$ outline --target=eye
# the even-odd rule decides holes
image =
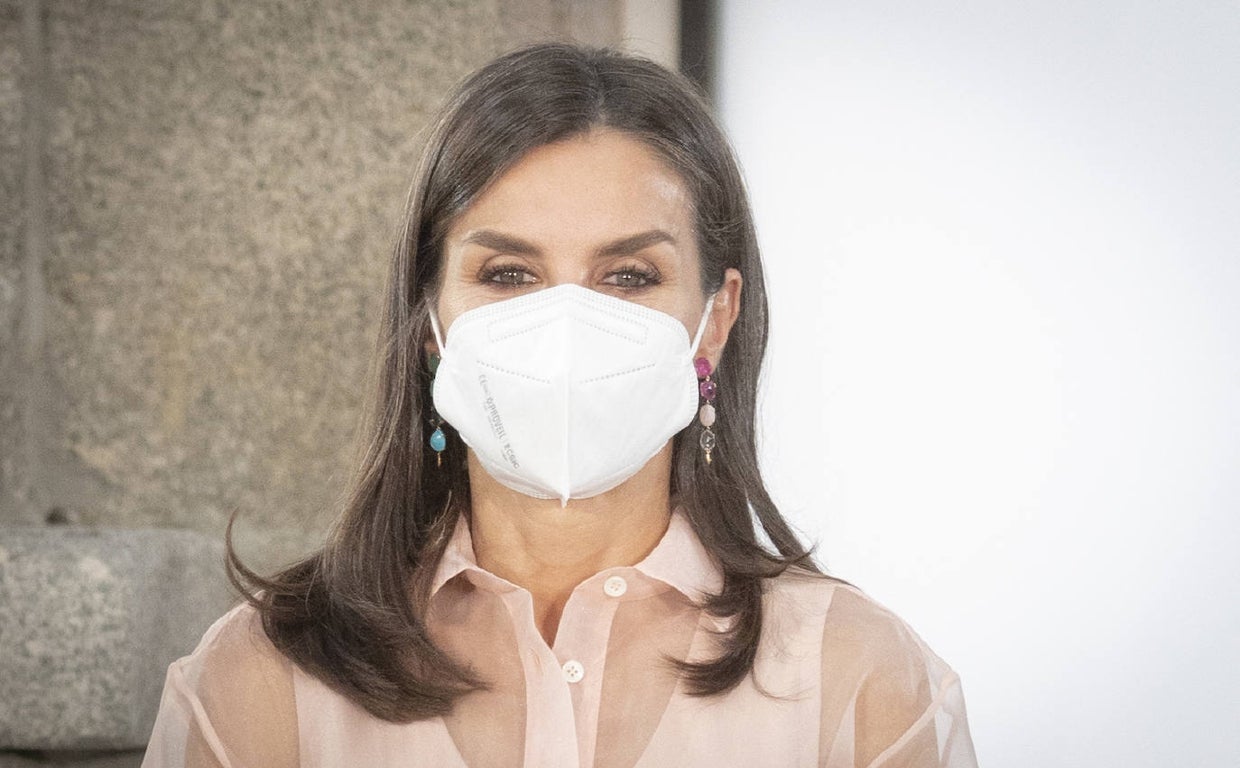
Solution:
[[[658,272],[634,265],[621,268],[612,272],[602,281],[606,284],[627,289],[634,289],[648,287],[659,283],[659,277]]]
[[[480,274],[480,279],[484,282],[496,284],[502,287],[513,287],[536,282],[536,277],[522,266],[509,264],[489,267]]]

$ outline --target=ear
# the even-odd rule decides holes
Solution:
[[[725,271],[723,283],[714,297],[705,329],[695,357],[705,357],[710,361],[712,369],[717,368],[731,330],[739,314],[740,308],[740,298],[743,279],[738,269],[730,268]]]

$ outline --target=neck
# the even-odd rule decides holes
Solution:
[[[471,491],[471,535],[478,566],[531,592],[537,626],[548,645],[553,645],[561,614],[574,587],[606,568],[634,565],[649,555],[666,531],[671,514],[669,493],[671,443],[635,476],[611,491],[589,499],[571,499],[565,507],[557,500],[536,499],[508,489],[492,479],[470,453],[469,464]]]

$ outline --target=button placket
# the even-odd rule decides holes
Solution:
[[[580,753],[575,732],[576,715],[570,687],[565,685],[560,660],[552,649],[548,647],[539,634],[534,619],[532,596],[525,589],[517,588],[502,595],[513,621],[518,638],[527,648],[521,656],[525,673],[527,718],[523,765],[575,765]],[[567,739],[561,735],[567,732],[573,733],[573,738]],[[531,723],[541,723],[544,727],[532,727]]]
[[[606,585],[607,579],[596,578],[579,586],[570,597],[563,612],[553,651],[561,664],[561,685],[571,694],[575,711],[580,765],[593,765],[601,691],[604,679],[608,645],[614,616],[622,601],[608,595]]]

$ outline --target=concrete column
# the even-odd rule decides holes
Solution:
[[[239,547],[260,568],[286,561],[319,541],[347,475],[388,260],[426,119],[449,86],[502,50],[537,39],[573,37],[602,45],[620,43],[619,1],[554,0],[446,2],[397,0],[285,3],[268,0],[107,0],[0,0],[0,525],[41,523],[52,513],[84,526],[192,528],[219,537],[230,512],[240,509]]]
[[[426,121],[452,84],[497,53],[534,40],[566,38],[615,46],[620,40],[619,0],[364,0],[285,3],[274,0],[0,0],[0,593],[11,649],[3,655],[16,692],[0,723],[2,746],[33,750],[136,747],[147,730],[166,661],[189,650],[206,622],[223,610],[214,597],[224,582],[218,544],[231,511],[242,511],[235,538],[246,561],[263,571],[307,552],[321,540],[350,469],[388,261]],[[37,684],[44,671],[74,679],[84,692],[42,697]],[[32,719],[31,701],[42,701],[58,713]],[[166,605],[186,608],[143,613],[134,606]],[[191,529],[206,536],[170,531],[124,532],[128,529]],[[51,519],[70,527],[39,531]]]

